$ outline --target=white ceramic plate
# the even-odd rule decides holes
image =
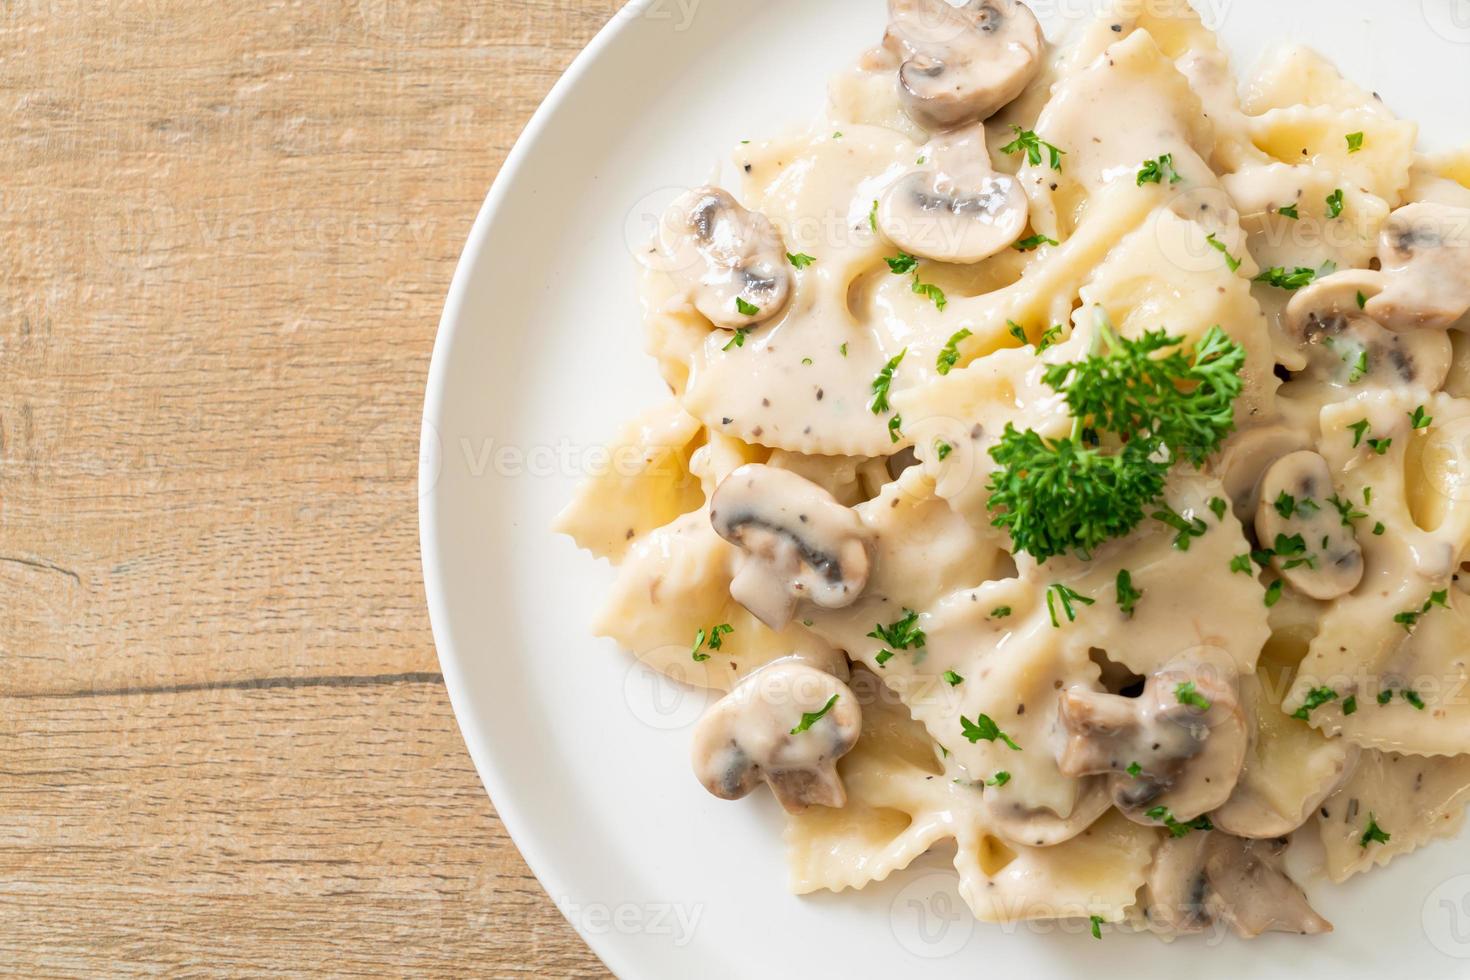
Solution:
[[[738,138],[770,134],[822,111],[826,79],[882,34],[884,0],[636,0],[593,42],[550,95],[512,153],[478,217],[453,282],[433,357],[426,402],[421,487],[422,547],[431,620],[452,701],[475,764],[515,840],[555,901],[611,969],[624,978],[907,976],[968,978],[1002,972],[1046,978],[1080,974],[1150,978],[1463,978],[1470,970],[1470,841],[1437,845],[1341,888],[1311,886],[1318,908],[1338,925],[1331,938],[1161,943],[1147,937],[1092,937],[1052,924],[1004,929],[974,923],[956,895],[945,855],[928,855],[917,866],[863,892],[795,898],[786,892],[779,813],[764,793],[736,805],[710,798],[689,773],[685,745],[706,698],[659,681],[588,629],[612,573],[547,528],[622,419],[659,400],[664,389],[643,349],[629,243],[642,243],[673,190],[704,181]],[[1279,40],[1307,41],[1424,128],[1431,149],[1467,140],[1463,94],[1470,91],[1470,4],[1463,0],[1195,0],[1243,67]],[[1051,36],[1100,6],[1099,0],[1034,0]]]

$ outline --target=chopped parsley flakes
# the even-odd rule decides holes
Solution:
[[[1211,707],[1211,702],[1198,692],[1195,682],[1187,681],[1177,685],[1175,689],[1176,700],[1181,704],[1194,708],[1200,711],[1208,711]]]
[[[1330,687],[1318,687],[1309,692],[1302,705],[1293,713],[1293,717],[1299,720],[1305,721],[1309,720],[1310,713],[1320,706],[1339,699],[1339,694]]]
[[[1164,825],[1174,838],[1183,838],[1193,830],[1208,831],[1214,830],[1214,826],[1207,816],[1201,816],[1187,822],[1178,821],[1166,806],[1156,806],[1146,811],[1145,815],[1151,819]]]
[[[1095,605],[1095,600],[1084,596],[1060,583],[1054,583],[1047,589],[1047,605],[1052,624],[1056,628],[1062,628],[1055,605],[1059,602],[1068,622],[1076,622],[1076,612],[1072,603],[1077,602],[1087,606]]]
[[[1042,162],[1042,150],[1046,149],[1049,164],[1052,170],[1061,172],[1062,168],[1061,157],[1066,153],[1057,147],[1040,139],[1035,132],[1013,125],[1012,129],[1016,135],[1016,139],[1000,148],[1002,153],[1011,154],[1024,152],[1029,163],[1034,166],[1040,166]]]
[[[1375,815],[1370,812],[1369,823],[1359,842],[1362,849],[1367,849],[1372,843],[1387,844],[1391,839],[1391,834],[1387,833],[1377,824]]]
[[[1344,197],[1342,188],[1338,188],[1326,199],[1327,209],[1327,214],[1329,219],[1336,219],[1342,214],[1344,207]]]
[[[1020,240],[1014,243],[1012,247],[1016,250],[1022,252],[1030,252],[1044,245],[1054,246],[1058,246],[1059,242],[1043,234],[1039,234]]]
[[[1207,237],[1207,241],[1212,247],[1223,255],[1231,272],[1238,271],[1243,261],[1235,257],[1230,253],[1226,244],[1219,240],[1214,233],[1210,233]]]
[[[1132,617],[1138,602],[1143,596],[1143,591],[1135,588],[1132,583],[1131,572],[1124,568],[1117,573],[1116,582],[1116,598],[1119,608],[1126,617]]]
[[[839,695],[834,694],[818,712],[806,712],[802,714],[801,720],[797,726],[790,730],[790,735],[796,735],[807,731],[817,722],[830,712],[838,700]]]
[[[1165,154],[1156,159],[1146,161],[1137,176],[1137,186],[1141,186],[1147,183],[1161,184],[1166,177],[1170,184],[1176,184],[1184,179],[1174,168],[1172,154]]]
[[[906,347],[887,362],[884,367],[874,379],[871,385],[873,396],[869,404],[870,411],[875,415],[887,413],[890,409],[889,393],[894,373],[905,357],[907,352]]]
[[[1280,267],[1273,267],[1263,271],[1253,281],[1289,291],[1296,291],[1308,285],[1318,277],[1319,270],[1306,267],[1297,267],[1291,270]]]
[[[946,375],[957,365],[959,358],[958,344],[973,335],[968,328],[962,329],[951,336],[939,353],[936,363],[936,369],[940,375]]]
[[[988,742],[1001,741],[1015,751],[1022,751],[1021,747],[1008,735],[999,729],[995,722],[986,714],[981,713],[973,724],[966,718],[961,716],[962,735],[973,744],[983,740]]]

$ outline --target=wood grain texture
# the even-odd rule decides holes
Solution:
[[[453,266],[486,189],[526,120],[565,66],[616,10],[617,0],[354,0],[254,3],[239,0],[0,0],[0,544],[0,969],[11,975],[97,975],[112,973],[606,976],[522,864],[475,776],[448,708],[424,611],[417,543],[417,433],[429,352]]]

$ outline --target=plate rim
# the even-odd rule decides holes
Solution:
[[[610,46],[631,30],[638,18],[626,16],[627,10],[644,0],[629,0],[617,9],[556,80],[517,137],[486,194],[457,261],[438,324],[430,360],[422,412],[417,476],[420,561],[432,637],[456,724],[482,786],[518,852],[558,912],[599,960],[617,977],[634,977],[633,965],[611,941],[615,933],[592,935],[566,914],[551,895],[568,891],[520,810],[506,778],[486,747],[490,741],[480,722],[461,664],[461,655],[451,640],[448,625],[451,616],[445,596],[440,554],[436,544],[440,527],[440,505],[432,482],[425,487],[424,476],[432,464],[428,447],[435,444],[444,412],[444,390],[449,367],[449,353],[458,334],[474,270],[489,241],[496,220],[533,151],[570,93]]]

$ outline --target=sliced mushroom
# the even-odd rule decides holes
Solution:
[[[659,243],[664,267],[686,291],[696,309],[718,327],[731,330],[747,328],[772,318],[783,310],[791,296],[792,278],[785,260],[785,247],[779,232],[763,214],[747,210],[723,189],[707,186],[685,193],[668,208],[660,222]]]
[[[1389,329],[1402,330],[1424,327],[1446,329],[1470,311],[1470,209],[1423,202],[1411,204],[1391,213],[1380,234],[1379,255],[1383,285],[1367,302],[1366,313]]]
[[[1068,737],[1058,758],[1061,773],[1075,777],[1107,774],[1114,804],[1133,821],[1155,827],[1169,818],[1187,823],[1225,803],[1234,789],[1244,761],[1249,735],[1233,665],[1224,652],[1202,647],[1175,660],[1149,678],[1140,697],[1130,698],[1074,687],[1062,693],[1058,717]],[[1168,812],[1161,821],[1159,807]]]
[[[1308,436],[1297,427],[1275,423],[1242,429],[1231,435],[1222,448],[1216,467],[1224,490],[1233,504],[1236,515],[1243,523],[1252,520],[1258,506],[1261,480],[1267,470],[1275,461],[1292,452],[1307,448],[1310,444]]]
[[[1008,248],[1025,230],[1029,216],[1029,203],[1020,185],[1013,177],[993,172],[981,124],[934,139],[923,156],[927,163],[900,178],[883,194],[878,211],[878,225],[889,239],[909,253],[931,259],[966,264],[977,263]]]
[[[857,744],[862,724],[862,710],[851,688],[831,674],[795,660],[778,660],[751,674],[707,712],[695,728],[690,758],[696,776],[715,797],[731,800],[743,798],[764,780],[787,812],[800,813],[810,806],[844,807],[846,792],[835,764]]]
[[[1198,933],[1217,921],[1230,926],[1241,938],[1254,938],[1270,931],[1314,935],[1332,931],[1332,925],[1313,910],[1303,892],[1284,871],[1282,858],[1286,845],[1283,840],[1249,841],[1218,832],[1194,832],[1165,840],[1158,850],[1146,881],[1145,912],[1153,925],[1172,934]]]
[[[1424,327],[1444,330],[1459,321],[1470,309],[1470,208],[1420,201],[1392,212],[1381,230],[1378,245],[1379,270],[1348,269],[1320,279],[1297,293],[1287,308],[1288,325],[1301,334],[1309,320],[1361,315],[1393,331],[1408,331]]]
[[[1290,333],[1300,341],[1308,340],[1311,321],[1364,316],[1363,308],[1369,297],[1375,295],[1383,286],[1382,273],[1366,269],[1347,269],[1315,280],[1295,293],[1287,306],[1286,323]]]
[[[1315,293],[1305,290],[1289,305],[1285,324],[1290,335],[1306,354],[1307,364],[1299,376],[1347,389],[1366,381],[1387,386],[1415,385],[1431,393],[1442,388],[1449,374],[1453,353],[1450,339],[1439,331],[1413,331],[1401,333],[1390,331],[1360,311],[1344,312],[1336,285]],[[1298,303],[1305,298],[1320,304],[1320,308]],[[1328,286],[1331,276],[1320,285]]]
[[[1314,451],[1298,451],[1282,458],[1269,468],[1262,480],[1255,526],[1262,547],[1273,551],[1272,565],[1296,590],[1312,598],[1325,601],[1338,598],[1355,590],[1364,576],[1363,554],[1352,523],[1340,510],[1328,461]]]
[[[1267,839],[1284,837],[1300,828],[1355,769],[1362,749],[1344,738],[1328,738],[1281,711],[1279,700],[1268,699],[1260,676],[1246,675],[1241,679],[1242,698],[1253,733],[1242,775],[1229,801],[1209,814],[1215,828],[1242,838]]]
[[[838,503],[830,493],[795,473],[759,464],[738,467],[719,485],[711,499],[711,521],[716,533],[745,552],[730,588],[731,596],[772,629],[782,629],[790,620],[799,601],[808,600],[827,609],[843,608],[854,602],[866,587],[872,563],[872,536],[855,511]]]
[[[883,45],[901,60],[898,79],[904,109],[914,120],[931,129],[945,129],[987,119],[1018,96],[1039,71],[1044,38],[1039,24],[1030,9],[1018,0],[970,0],[958,8],[942,0],[889,0],[890,21]]]

